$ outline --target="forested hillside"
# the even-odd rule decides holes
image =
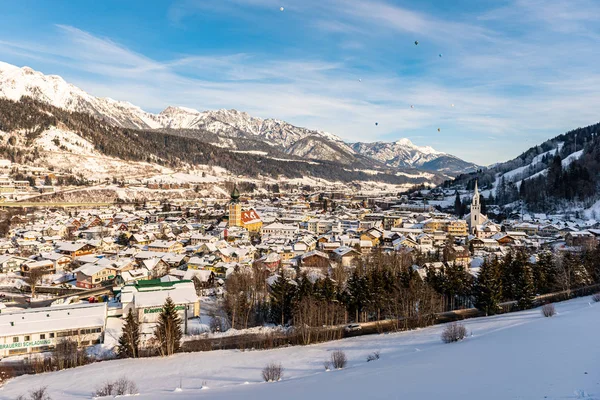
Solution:
[[[600,198],[600,149],[600,123],[583,128],[579,128],[558,136],[528,150],[515,159],[473,173],[460,175],[456,179],[445,181],[443,187],[462,186],[472,190],[476,179],[481,190],[489,190],[495,204],[504,205],[523,200],[530,210],[535,211],[542,210],[546,211],[577,205],[588,207]]]
[[[261,175],[274,177],[299,178],[310,176],[335,181],[377,181],[396,184],[411,183],[417,184],[427,182],[427,178],[399,176],[384,171],[375,175],[351,169],[338,163],[325,161],[308,162],[290,155],[285,155],[285,159],[270,157],[262,154],[237,152],[205,142],[197,130],[193,135],[152,130],[139,130],[117,127],[85,113],[71,112],[28,98],[24,98],[17,102],[0,98],[0,131],[6,132],[0,146],[0,156],[19,163],[31,162],[37,158],[36,149],[31,147],[36,138],[49,128],[54,127],[74,132],[82,138],[92,143],[96,150],[105,155],[131,161],[144,161],[176,168],[185,164],[217,166],[222,167],[235,174],[254,177]],[[248,140],[247,147],[265,148]],[[206,131],[205,135],[214,139],[214,134]]]

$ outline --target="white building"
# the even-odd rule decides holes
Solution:
[[[276,222],[265,226],[264,225],[262,231],[262,235],[263,239],[278,238],[293,240],[299,232],[299,226],[295,225],[284,224]]]
[[[156,279],[154,280],[141,280],[134,284],[126,285],[122,288],[121,295],[121,300],[124,319],[131,308],[137,316],[141,327],[142,342],[151,339],[154,326],[157,321],[163,306],[169,296],[174,303],[179,316],[182,321],[182,330],[187,334],[187,329],[188,319],[200,316],[200,306],[199,299],[196,293],[194,283],[190,281],[161,282],[161,280]]]
[[[103,342],[103,338],[106,324],[107,312],[107,303],[79,304],[12,311],[3,311],[0,315],[0,353],[2,357],[47,351],[52,350],[61,339],[68,339],[76,341],[81,346],[87,346]]]

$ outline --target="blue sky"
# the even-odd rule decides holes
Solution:
[[[396,140],[403,137],[484,165],[512,158],[530,146],[568,130],[600,121],[600,26],[597,22],[600,6],[598,0],[458,0],[450,1],[334,0],[275,0],[67,1],[4,0],[0,17],[0,60],[21,66],[26,65],[48,74],[57,74],[92,94],[129,101],[155,113],[172,104],[199,109],[236,108],[257,116],[278,118],[302,126],[332,132],[349,141]]]

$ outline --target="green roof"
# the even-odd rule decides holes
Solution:
[[[153,279],[149,280],[140,280],[136,282],[133,286],[139,289],[146,289],[159,288],[172,287],[177,284],[183,283],[192,282],[191,280],[185,280],[169,282],[163,282],[159,279]]]

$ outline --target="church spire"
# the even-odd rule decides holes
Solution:
[[[478,183],[476,179],[475,183],[474,192],[472,200],[472,204],[475,205],[479,205],[480,201],[480,195],[478,189]]]
[[[231,202],[234,203],[239,201],[240,195],[240,194],[237,188],[237,185],[234,185],[234,188],[230,196],[231,196]]]

